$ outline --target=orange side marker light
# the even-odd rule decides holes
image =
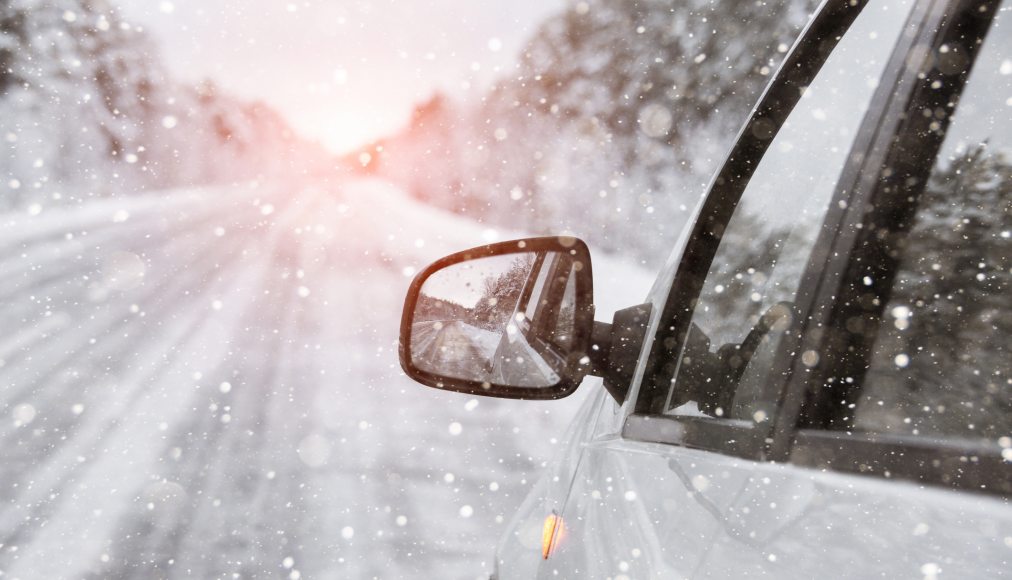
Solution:
[[[565,529],[563,518],[554,511],[546,517],[543,527],[542,550],[542,555],[543,559],[548,559],[550,555],[554,552],[564,535]]]

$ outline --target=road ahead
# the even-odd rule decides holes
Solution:
[[[102,200],[71,209],[0,215],[0,292],[6,306],[0,314],[0,574],[5,578],[305,578],[488,577],[495,540],[561,435],[580,398],[552,403],[506,402],[427,390],[403,377],[396,361],[396,334],[404,294],[413,272],[438,256],[497,237],[480,226],[419,205],[380,183],[360,182],[337,188],[242,186]],[[646,289],[632,288],[633,303]]]

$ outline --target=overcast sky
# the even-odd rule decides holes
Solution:
[[[546,16],[561,9],[565,0],[371,0],[367,1],[307,0],[288,2],[280,0],[115,0],[128,20],[147,29],[160,45],[163,58],[176,76],[193,82],[207,77],[242,97],[261,99],[278,108],[303,135],[319,140],[336,152],[346,151],[405,124],[413,106],[439,88],[460,99],[476,93],[513,64],[518,53]]]

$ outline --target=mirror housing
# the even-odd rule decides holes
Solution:
[[[591,368],[591,341],[594,314],[591,258],[586,244],[577,238],[562,236],[521,239],[482,246],[444,257],[422,270],[412,281],[405,302],[400,329],[399,356],[401,367],[408,376],[426,386],[463,393],[515,399],[556,399],[571,395]]]

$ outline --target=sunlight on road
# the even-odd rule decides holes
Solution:
[[[471,576],[487,574],[496,537],[537,474],[583,394],[557,403],[506,402],[439,392],[404,379],[396,361],[396,332],[409,275],[440,255],[484,242],[486,228],[414,203],[383,183],[361,182],[331,192],[318,188],[230,187],[96,201],[78,209],[0,216],[2,243],[21,251],[7,253],[2,264],[5,336],[0,340],[0,432],[3,448],[0,569],[10,577],[132,577],[185,568],[193,577],[248,576],[297,571],[304,576]]]

